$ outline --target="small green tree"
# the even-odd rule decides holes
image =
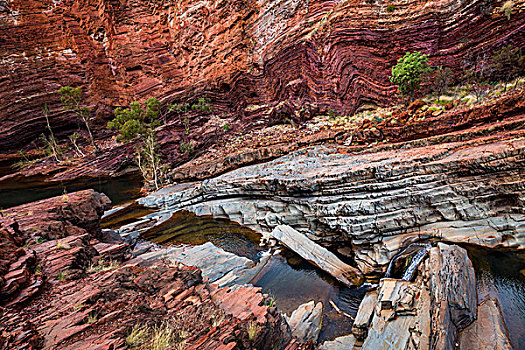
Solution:
[[[98,151],[99,149],[93,137],[90,126],[89,121],[91,117],[91,109],[88,107],[82,105],[82,92],[80,87],[76,88],[69,86],[63,86],[57,91],[61,96],[61,102],[63,103],[64,109],[73,111],[77,116],[85,125],[91,142],[95,150]]]
[[[160,179],[162,171],[161,158],[158,152],[158,145],[154,130],[159,124],[158,119],[160,111],[160,104],[158,100],[154,98],[149,98],[143,105],[139,102],[132,102],[129,108],[116,108],[114,112],[115,117],[112,121],[108,122],[108,128],[119,130],[117,141],[126,142],[138,137],[142,140],[136,150],[135,159],[136,163],[140,170],[145,181],[153,183],[157,190],[160,184]]]
[[[198,99],[197,103],[193,104],[191,107],[192,110],[195,110],[208,113],[209,112],[213,112],[213,109],[209,103],[210,101],[209,99],[205,97],[202,97]]]
[[[494,51],[490,59],[491,67],[500,79],[501,77],[504,82],[504,91],[506,91],[508,82],[514,77],[525,70],[525,58],[519,48],[516,48],[511,44],[504,46],[498,50]]]
[[[392,76],[390,77],[390,81],[398,86],[400,92],[405,95],[410,95],[410,101],[414,101],[414,91],[420,88],[421,81],[423,76],[431,71],[431,69],[428,64],[428,60],[429,56],[418,51],[410,53],[408,51],[403,57],[399,59],[397,64],[392,69]]]

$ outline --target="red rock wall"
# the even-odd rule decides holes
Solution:
[[[391,67],[405,51],[420,50],[431,55],[433,63],[458,68],[463,57],[470,51],[488,51],[505,43],[525,47],[525,1],[515,1],[515,8],[510,21],[496,9],[502,5],[501,1],[463,1],[455,0],[390,2],[397,7],[393,13],[386,12],[386,4],[371,0],[324,1],[284,0],[275,1],[235,0],[220,1],[102,0],[13,0],[0,4],[0,130],[0,153],[8,153],[36,139],[46,126],[40,110],[48,102],[52,113],[52,123],[58,132],[68,133],[76,126],[75,117],[61,110],[55,91],[62,85],[82,86],[97,114],[98,137],[104,137],[103,128],[114,106],[153,96],[169,101],[182,101],[208,93],[219,111],[234,111],[247,121],[261,118],[261,113],[244,110],[249,105],[284,106],[286,114],[302,108],[309,101],[321,109],[330,107],[345,113],[367,103],[383,105],[391,101],[396,89],[387,81]],[[276,115],[270,113],[265,122],[270,122]]]

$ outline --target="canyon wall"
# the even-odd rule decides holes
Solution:
[[[95,123],[96,137],[103,138],[108,135],[104,127],[114,107],[153,96],[167,102],[192,100],[203,95],[210,96],[218,113],[233,113],[246,125],[273,123],[285,114],[302,120],[319,110],[330,108],[347,114],[363,106],[389,104],[395,95],[395,88],[388,81],[391,66],[407,51],[418,50],[431,55],[432,65],[446,65],[458,70],[466,56],[490,51],[508,43],[525,47],[524,1],[515,1],[510,20],[500,11],[501,1],[462,1],[456,0],[391,2],[395,11],[387,11],[386,3],[372,0],[322,1],[307,0],[243,1],[75,0],[10,0],[0,2],[0,99],[4,102],[0,107],[0,153],[10,153],[32,142],[44,131],[45,123],[41,110],[46,102],[51,110],[51,122],[59,135],[70,133],[78,126],[72,114],[62,110],[56,92],[63,85],[81,86],[97,117]]]

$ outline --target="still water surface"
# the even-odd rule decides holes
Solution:
[[[261,272],[250,283],[262,288],[263,292],[273,296],[279,309],[289,315],[300,305],[312,300],[323,302],[324,312],[320,341],[331,339],[341,335],[349,334],[351,330],[352,320],[338,311],[329,303],[330,299],[342,311],[355,317],[361,300],[366,292],[366,288],[349,288],[344,286],[327,274],[312,265],[291,251],[281,248],[281,254],[272,256]],[[266,249],[258,246],[260,235],[252,230],[230,221],[208,217],[200,217],[187,212],[177,212],[170,220],[147,232],[143,237],[161,245],[184,244],[197,245],[209,242],[227,251],[257,261]]]

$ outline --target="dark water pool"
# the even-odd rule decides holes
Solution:
[[[481,301],[488,297],[497,298],[509,333],[510,339],[513,345],[514,349],[525,349],[525,252],[504,251],[468,246],[467,249],[474,266],[476,273],[478,292],[478,301]]]
[[[115,178],[80,178],[73,181],[57,182],[46,182],[44,176],[24,177],[16,177],[0,183],[0,208],[5,209],[14,206],[60,195],[66,191],[70,193],[73,192],[86,189],[93,189],[99,192],[105,193],[112,201],[113,206],[139,197],[142,184],[142,180],[139,174],[129,174]]]
[[[273,295],[280,310],[289,315],[300,305],[311,300],[324,302],[324,315],[320,341],[331,340],[338,336],[350,333],[352,323],[351,319],[336,311],[330,303],[330,299],[342,311],[355,317],[366,288],[358,289],[347,288],[291,251],[283,249],[281,253],[271,258],[265,267],[251,283],[262,288],[263,292]],[[476,272],[479,302],[487,297],[496,298],[502,310],[511,341],[515,349],[525,349],[525,252],[502,251],[471,246],[466,246]],[[161,245],[180,244],[198,245],[209,241],[225,250],[257,261],[266,249],[259,246],[259,234],[234,222],[210,217],[200,217],[187,212],[178,212],[168,221],[150,230],[144,237]],[[138,206],[135,217],[142,215]],[[133,216],[132,211],[124,214]]]
[[[281,254],[272,256],[264,268],[251,283],[262,288],[263,292],[273,296],[279,309],[288,315],[300,305],[311,300],[322,301],[324,308],[324,313],[320,341],[332,339],[338,336],[349,334],[352,326],[352,320],[338,311],[330,304],[330,300],[342,311],[355,317],[360,303],[365,293],[365,289],[353,289],[345,287],[321,270],[315,267],[294,253],[285,249],[281,249]],[[225,250],[257,261],[265,249],[259,246],[260,235],[249,229],[233,222],[209,217],[200,217],[187,212],[178,212],[168,221],[151,230],[143,237],[159,244],[167,245],[174,244],[188,244],[195,245],[202,244],[208,241]]]

